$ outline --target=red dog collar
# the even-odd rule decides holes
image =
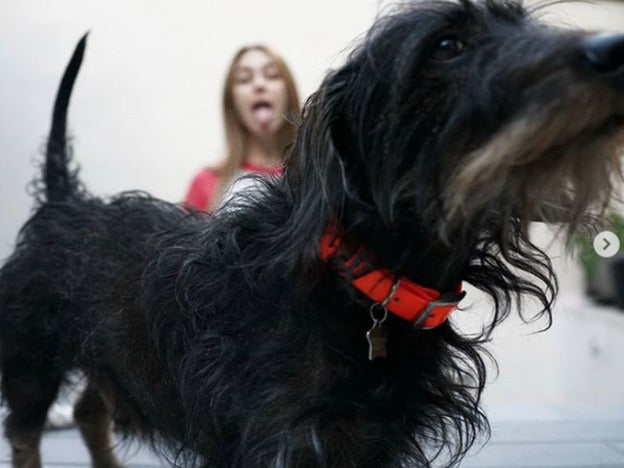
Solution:
[[[413,323],[414,327],[419,327],[426,329],[437,327],[443,323],[465,295],[460,282],[456,292],[442,294],[435,290],[418,285],[403,277],[398,278],[388,270],[384,269],[373,270],[362,275],[358,276],[357,271],[362,271],[367,265],[358,265],[354,272],[357,277],[351,282],[353,286],[372,300],[397,316]],[[330,226],[322,237],[320,247],[322,260],[327,261],[338,251],[341,240]],[[358,252],[344,263],[349,268],[356,260]]]

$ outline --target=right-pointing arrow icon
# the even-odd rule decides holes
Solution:
[[[606,258],[610,258],[617,254],[620,248],[620,241],[617,235],[610,231],[603,231],[598,234],[594,239],[593,245],[596,252],[599,256]]]

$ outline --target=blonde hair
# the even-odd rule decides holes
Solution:
[[[238,116],[234,105],[233,90],[235,79],[236,65],[239,60],[246,52],[256,50],[263,52],[271,58],[285,83],[287,95],[287,113],[284,117],[289,120],[280,128],[278,138],[280,148],[284,150],[294,139],[297,128],[291,121],[298,118],[301,112],[301,107],[298,94],[293,76],[282,57],[265,45],[257,44],[255,45],[245,46],[238,50],[231,62],[226,77],[223,94],[223,110],[227,158],[220,171],[220,178],[218,190],[213,202],[214,206],[244,161],[247,150],[247,145],[249,137],[249,133]]]

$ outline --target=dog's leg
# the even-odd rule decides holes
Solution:
[[[56,398],[60,384],[61,376],[52,372],[50,368],[42,369],[39,362],[38,368],[31,363],[16,359],[10,362],[2,361],[2,389],[9,411],[8,415],[5,421],[5,433],[12,450],[12,459],[14,468],[41,468],[39,446],[48,410],[50,406]]]
[[[112,447],[111,428],[111,409],[95,385],[90,380],[87,387],[74,408],[74,417],[91,455],[93,467],[98,468],[118,468],[123,466],[116,457]]]

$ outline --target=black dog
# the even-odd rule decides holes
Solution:
[[[74,413],[97,467],[119,466],[110,448],[109,429],[111,418],[126,432],[146,438],[180,465],[215,467],[406,467],[457,464],[487,424],[478,402],[485,380],[483,341],[488,337],[464,337],[446,317],[461,297],[461,281],[469,282],[492,296],[495,314],[488,331],[509,313],[511,305],[524,294],[538,299],[548,320],[557,285],[548,257],[527,239],[527,226],[534,219],[558,224],[570,236],[605,208],[620,167],[618,153],[624,128],[624,35],[599,36],[543,26],[517,3],[464,1],[409,4],[380,19],[343,67],[329,74],[318,92],[309,99],[282,177],[263,181],[255,191],[241,194],[213,216],[186,210],[139,193],[126,193],[105,201],[88,194],[69,168],[64,116],[85,45],[81,42],[64,76],[57,99],[36,212],[21,231],[16,249],[0,274],[0,352],[3,394],[11,411],[5,423],[16,467],[40,467],[38,445],[47,410],[69,369],[82,369],[89,383]]]

